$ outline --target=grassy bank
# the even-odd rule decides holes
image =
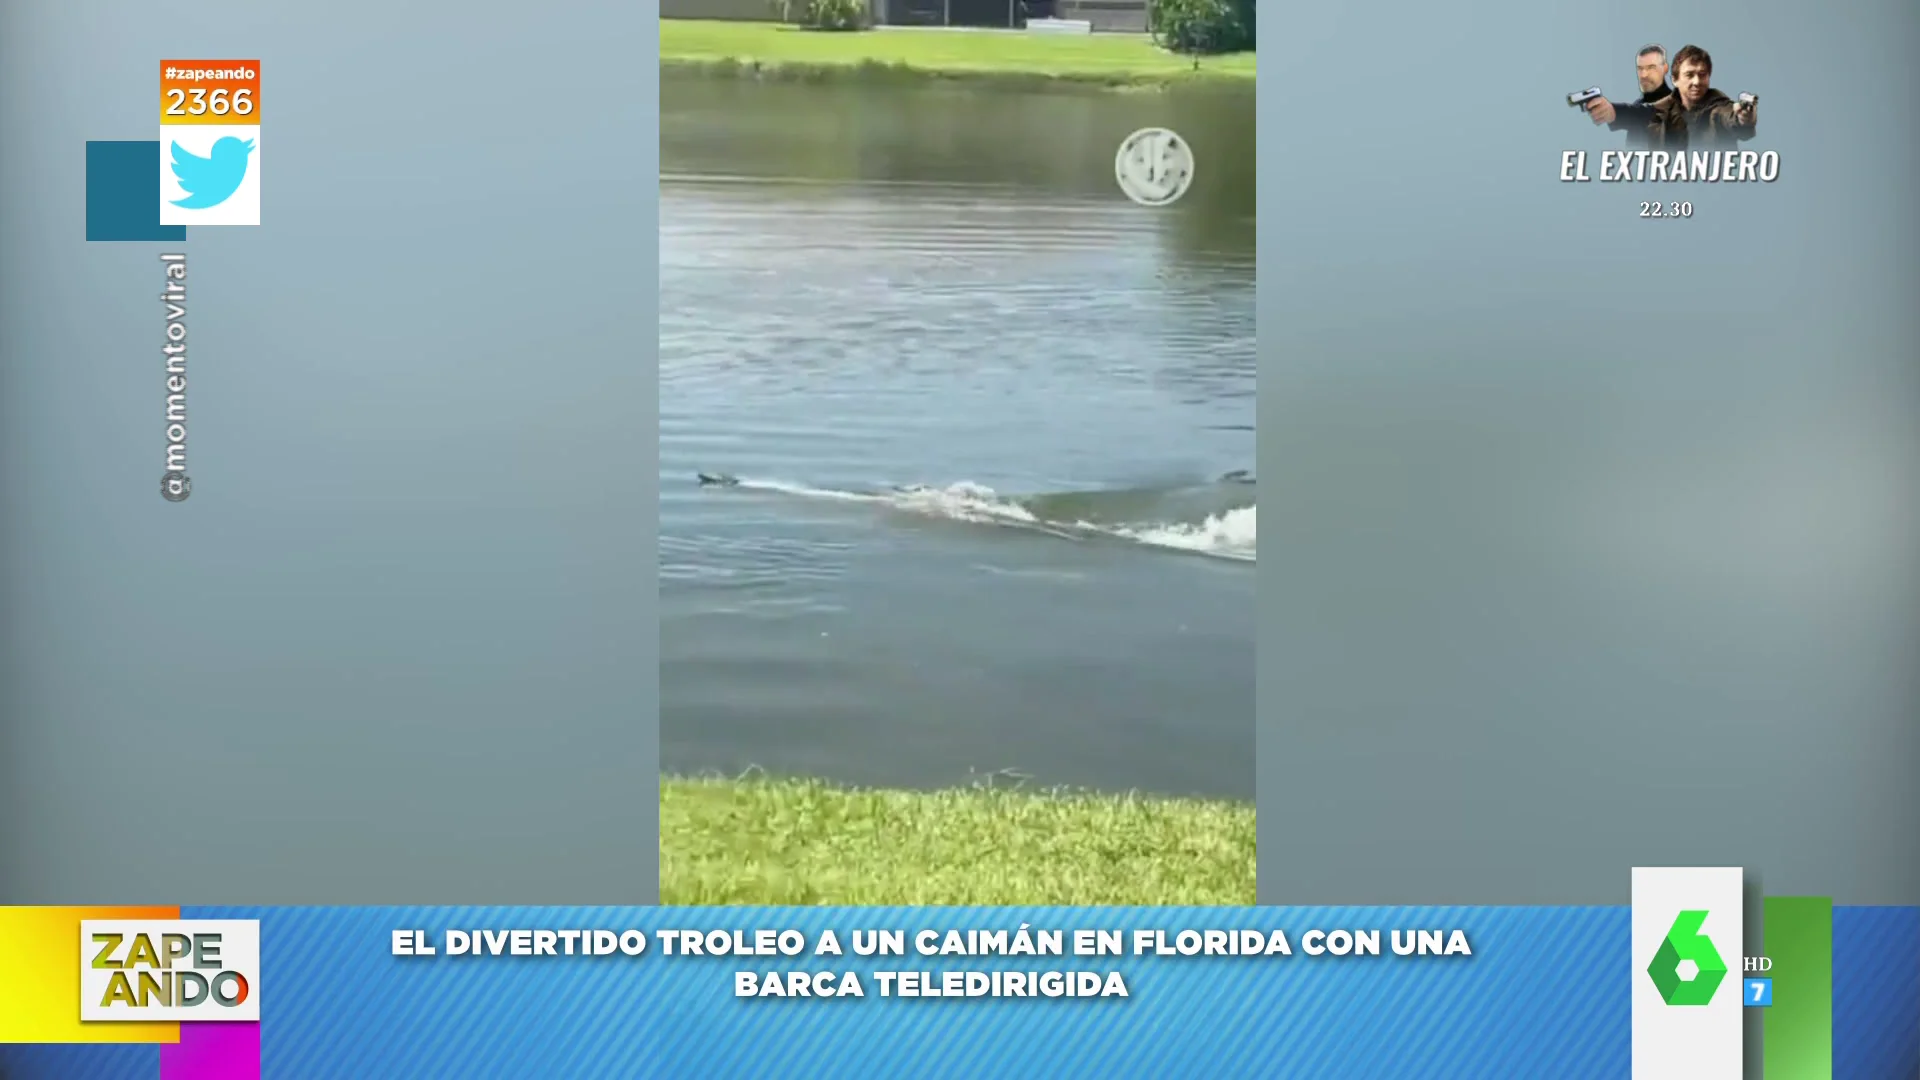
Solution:
[[[1245,905],[1255,901],[1255,812],[1251,805],[1126,796],[1032,792],[987,785],[927,793],[849,789],[818,781],[757,778],[734,780],[661,778],[661,899],[668,904]]]
[[[1186,82],[1230,80],[1250,83],[1255,73],[1252,53],[1203,58],[1197,70],[1192,60],[1160,50],[1144,35],[1082,35],[901,29],[843,32],[810,31],[777,24],[695,20],[660,21],[662,68],[778,79],[823,79],[848,76],[977,79],[1012,82],[1063,82],[1126,86],[1152,86]]]

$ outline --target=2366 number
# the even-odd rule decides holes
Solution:
[[[248,116],[255,108],[251,88],[243,88],[229,92],[224,89],[205,90],[198,88],[187,90],[176,88],[166,92],[170,102],[165,111],[167,115],[181,115]]]
[[[1690,202],[1676,202],[1664,204],[1657,202],[1640,202],[1639,218],[1686,218],[1691,217],[1693,207]]]

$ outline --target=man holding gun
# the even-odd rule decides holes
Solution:
[[[1646,49],[1640,54],[1643,100],[1629,104],[1615,104],[1598,95],[1584,103],[1595,123],[1628,132],[1629,145],[1635,145],[1636,135],[1645,141],[1634,148],[1713,151],[1729,149],[1755,135],[1757,128],[1757,97],[1743,93],[1737,102],[1710,86],[1712,59],[1705,50],[1690,44],[1673,56],[1673,92],[1653,97],[1647,88]]]
[[[1640,50],[1636,57],[1637,78],[1642,93],[1637,105],[1651,106],[1671,96],[1673,92],[1667,81],[1668,65],[1664,47],[1652,43]],[[1588,103],[1587,107],[1596,124],[1606,123],[1610,130],[1626,132],[1626,144],[1630,150],[1649,149],[1653,147],[1652,137],[1647,124],[1633,122],[1616,114],[1611,120],[1602,120],[1597,111],[1599,107],[1608,104],[1604,98],[1596,98]]]

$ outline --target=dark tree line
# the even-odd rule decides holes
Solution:
[[[1149,26],[1156,40],[1164,47],[1176,52],[1197,56],[1255,50],[1255,0],[1149,0]]]

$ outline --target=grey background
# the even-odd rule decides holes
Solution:
[[[656,438],[657,6],[614,2],[274,5],[5,2],[0,45],[0,575],[0,903],[647,903],[657,900]],[[83,242],[84,140],[155,138],[160,58],[260,59],[264,227],[189,232],[189,502],[162,502],[162,370],[161,245]]]
[[[1773,894],[1824,894],[1849,904],[1920,903],[1913,839],[1920,822],[1920,721],[1914,676],[1920,603],[1920,418],[1917,413],[1912,123],[1920,17],[1911,3],[1877,0],[1839,12],[1773,0],[1736,7],[1683,0],[1555,9],[1508,0],[1466,7],[1395,3],[1267,6],[1261,71],[1260,418],[1265,556],[1261,566],[1259,895],[1264,903],[1625,903],[1633,865],[1744,865]],[[1559,151],[1621,146],[1564,105],[1565,94],[1592,85],[1632,94],[1634,53],[1646,42],[1704,45],[1715,57],[1715,86],[1761,95],[1761,147],[1780,151],[1783,177],[1772,186],[1559,184]],[[1638,221],[1640,199],[1691,200],[1686,221]]]

